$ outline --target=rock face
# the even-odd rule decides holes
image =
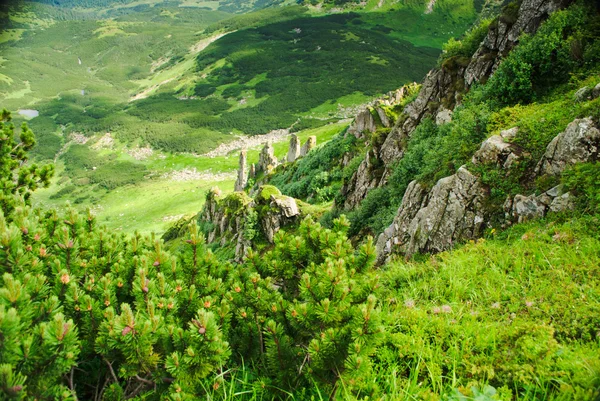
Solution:
[[[439,180],[427,196],[418,183],[412,183],[408,188],[394,223],[378,239],[377,248],[383,252],[379,254],[380,261],[385,260],[386,251],[391,252],[394,248],[409,257],[419,252],[439,252],[451,248],[456,241],[480,237],[486,218],[484,203],[488,196],[488,189],[480,182],[479,178],[472,174],[463,166],[453,175]]]
[[[218,242],[222,245],[230,241],[236,244],[236,259],[240,261],[251,245],[251,241],[244,237],[244,226],[247,214],[251,207],[252,199],[243,192],[235,192],[223,198],[221,192],[218,188],[213,188],[207,195],[204,208],[200,215],[201,219],[212,224],[213,230],[208,234],[207,239],[208,243]]]
[[[545,19],[553,12],[569,5],[573,0],[523,0],[515,16],[505,15],[499,18],[496,24],[492,25],[481,45],[472,58],[464,74],[464,79],[466,86],[470,86],[474,83],[489,77],[498,66],[501,60],[518,42],[519,36],[524,32],[530,34],[534,33]]]
[[[248,175],[247,156],[247,152],[244,148],[240,153],[239,158],[239,165],[238,170],[237,177],[234,188],[235,191],[243,191],[247,185]]]
[[[300,215],[300,212],[295,199],[288,196],[271,194],[269,207],[261,221],[261,225],[266,238],[269,243],[273,243],[275,234],[279,231],[280,228],[286,224],[293,222],[296,217]]]
[[[433,117],[438,125],[451,121],[451,110],[461,102],[462,95],[476,82],[484,82],[495,71],[503,57],[518,43],[519,36],[524,32],[532,34],[537,30],[542,22],[553,12],[569,5],[574,0],[523,0],[514,15],[506,14],[499,18],[497,23],[492,24],[485,38],[469,61],[458,58],[446,60],[442,66],[429,72],[424,80],[420,91],[416,99],[405,107],[403,112],[404,116],[395,123],[382,146],[373,150],[376,158],[387,167],[403,157],[405,144],[418,124],[426,117]],[[347,206],[356,207],[372,187],[386,185],[386,169],[370,169],[362,168],[361,173],[367,175],[354,177],[343,189],[343,193],[353,199]],[[371,165],[379,164],[372,157]],[[372,186],[365,190],[366,183]]]
[[[375,133],[377,126],[374,117],[369,108],[365,108],[359,111],[351,125],[348,129],[347,134],[353,135],[358,138],[362,138],[365,131],[366,132]]]
[[[265,174],[271,173],[273,169],[277,166],[278,162],[277,158],[274,154],[274,150],[272,145],[269,141],[263,148],[259,156],[259,159],[257,167],[257,171],[261,171]]]
[[[316,147],[317,141],[316,136],[310,136],[302,147],[300,151],[300,156],[306,156],[312,149]]]
[[[221,192],[218,188],[214,188],[207,194],[205,206],[200,215],[200,219],[211,224],[213,228],[206,238],[208,243],[218,242],[222,245],[231,242],[236,244],[236,260],[240,261],[251,247],[253,238],[246,237],[248,231],[260,231],[268,241],[272,243],[275,235],[281,227],[293,223],[302,216],[300,209],[295,199],[284,195],[275,187],[268,185],[260,187],[255,197],[251,198],[244,192],[235,192],[223,197]]]
[[[439,252],[449,249],[458,241],[473,239],[480,236],[484,228],[484,223],[492,214],[496,214],[502,210],[490,210],[486,205],[489,198],[489,190],[480,180],[463,166],[453,175],[439,180],[429,192],[414,180],[409,185],[393,223],[379,237],[377,243],[378,262],[384,262],[389,255],[396,251],[409,256],[419,252]],[[570,123],[565,131],[557,135],[547,147],[546,151],[536,168],[538,174],[558,175],[570,164],[596,161],[600,159],[600,133],[590,119],[578,119]],[[508,198],[503,206],[505,217],[505,222],[509,224],[543,217],[549,212],[559,212],[572,209],[574,205],[572,194],[564,192],[561,186],[557,186],[539,195],[518,195]],[[472,161],[475,165],[484,164],[496,164],[508,169],[507,163],[520,157],[520,149],[515,145],[506,141],[513,140],[518,134],[518,130],[514,128],[487,139],[473,157]]]
[[[472,163],[477,164],[495,164],[503,167],[506,169],[510,168],[514,162],[520,158],[523,153],[522,149],[516,145],[506,141],[514,138],[518,131],[517,127],[501,132],[500,135],[496,135],[492,136],[482,143],[481,147],[474,155],[472,159]]]
[[[438,112],[435,120],[437,125],[442,125],[451,122],[453,112],[450,110],[443,107],[442,106]]]
[[[300,155],[300,141],[296,134],[292,134],[290,138],[289,149],[287,155],[287,162],[291,163],[295,161]]]
[[[572,195],[568,192],[564,193],[561,186],[557,186],[539,195],[535,195],[525,196],[520,194],[511,199],[509,196],[504,205],[505,217],[506,221],[510,223],[518,222],[518,223],[537,218],[542,218],[549,212],[560,212],[574,209],[575,206]]]
[[[559,175],[569,165],[581,162],[600,160],[600,131],[593,125],[593,121],[589,118],[578,119],[569,124],[565,131],[554,138],[548,146],[542,158],[536,168],[536,174],[541,175],[545,174],[552,175]]]

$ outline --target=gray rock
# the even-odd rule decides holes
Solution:
[[[304,156],[309,153],[312,149],[316,147],[317,141],[316,136],[310,136],[302,147],[300,152],[300,156]]]
[[[593,121],[589,118],[575,120],[567,126],[566,130],[555,137],[547,147],[546,151],[536,167],[536,174],[539,175],[547,174],[552,175],[559,175],[569,165],[581,162],[590,162],[598,160],[600,156],[600,131],[594,126]]]
[[[512,142],[517,137],[518,131],[519,133],[518,127],[514,127],[507,130],[500,131],[500,135],[504,141],[508,142]]]
[[[366,196],[370,189],[374,188],[378,185],[379,181],[372,173],[372,166],[371,161],[377,158],[373,151],[374,150],[369,150],[367,154],[352,177],[349,183],[342,191],[342,193],[345,197],[344,208],[348,210],[355,208]]]
[[[575,204],[573,198],[569,192],[568,192],[556,197],[555,197],[549,207],[549,211],[554,212],[561,212],[575,209]]]
[[[472,174],[463,166],[454,175],[439,180],[432,189],[424,205],[417,213],[410,223],[407,232],[410,239],[400,244],[400,248],[407,256],[411,256],[418,252],[440,252],[451,248],[455,242],[479,237],[483,229],[486,215],[484,204],[488,196],[488,189]]]
[[[237,177],[234,188],[235,191],[243,191],[247,185],[248,175],[247,156],[247,152],[244,148],[239,155],[239,165]]]
[[[295,199],[284,195],[271,195],[271,199],[270,208],[261,221],[261,225],[266,238],[269,243],[273,243],[275,234],[279,231],[281,227],[290,222],[296,217],[300,215],[300,212]]]
[[[408,186],[403,197],[402,201],[395,218],[393,222],[378,238],[376,245],[379,264],[383,263],[394,249],[396,245],[406,243],[410,241],[410,236],[408,233],[410,223],[422,206],[427,195],[427,191],[421,184],[416,181],[412,181]]]
[[[376,131],[376,125],[375,120],[372,114],[368,108],[364,108],[359,111],[351,125],[348,129],[347,134],[353,135],[357,138],[362,138],[365,131],[366,132],[370,132],[372,133]]]
[[[450,110],[443,107],[441,107],[436,116],[436,124],[438,125],[442,125],[451,122],[453,112]]]
[[[301,146],[300,141],[296,134],[291,134],[288,153],[287,154],[287,162],[294,162],[300,155],[300,148]]]
[[[249,176],[250,178],[254,178],[256,175],[256,167],[254,163],[253,162],[250,166],[249,172]]]
[[[481,164],[495,164],[508,169],[516,160],[518,160],[522,152],[518,146],[510,143],[505,142],[501,132],[501,135],[493,135],[483,142],[479,149],[472,158],[472,163],[476,165]],[[510,135],[505,133],[504,137],[509,137]]]
[[[272,145],[269,141],[264,147],[259,155],[259,159],[257,169],[258,171],[262,171],[266,174],[268,174],[277,166],[278,162],[277,158],[274,154],[274,150]]]
[[[394,247],[409,257],[419,252],[439,252],[451,248],[456,241],[477,238],[482,232],[486,215],[484,204],[489,195],[488,190],[480,181],[478,177],[472,174],[463,166],[453,175],[439,180],[428,194],[420,184],[414,182],[408,187],[392,228],[388,228],[377,240],[378,261],[383,261]]]
[[[380,120],[382,125],[387,128],[391,126],[391,123],[389,117],[388,117],[386,112],[383,108],[379,107],[375,107],[375,110]]]
[[[542,22],[547,19],[552,12],[565,7],[572,3],[572,0],[523,0],[520,5],[516,20],[514,22],[499,18],[497,23],[490,27],[488,33],[472,58],[464,73],[464,81],[466,86],[469,87],[475,83],[487,78],[495,71],[503,57],[518,43],[519,38],[523,32],[530,34],[534,33],[539,27]]]
[[[596,98],[600,97],[600,83],[598,83],[594,88],[592,91],[592,99],[596,99]]]
[[[584,86],[575,92],[574,97],[575,101],[579,102],[583,102],[591,99],[593,90],[589,87],[588,86]]]
[[[515,195],[513,202],[512,213],[514,218],[516,218],[519,223],[533,219],[542,217],[545,215],[548,205],[540,201],[536,196],[532,196]]]
[[[300,212],[295,199],[291,197],[283,195],[275,196],[277,195],[271,195],[271,206],[278,208],[285,217],[290,218],[296,216],[300,214]]]

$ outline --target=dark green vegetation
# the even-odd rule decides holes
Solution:
[[[218,259],[205,245],[195,223],[190,224],[181,244],[169,252],[159,239],[118,234],[99,226],[93,216],[70,209],[63,214],[20,206],[0,217],[0,274],[0,393],[4,399],[182,399],[338,399],[440,399],[441,394],[457,400],[486,393],[485,400],[592,400],[600,382],[600,349],[597,341],[600,310],[598,217],[565,218],[517,226],[508,231],[421,262],[396,263],[374,270],[374,249],[371,238],[355,249],[345,236],[350,224],[342,216],[328,230],[308,218],[290,232],[278,232],[274,246],[263,254],[252,252],[238,266]],[[6,167],[7,156],[0,161]]]

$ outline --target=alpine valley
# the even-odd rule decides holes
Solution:
[[[0,6],[0,400],[465,400],[600,400],[600,3],[590,0],[16,0]]]

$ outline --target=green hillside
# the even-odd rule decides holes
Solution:
[[[425,4],[389,4],[377,9],[332,14],[297,5],[275,6],[254,10],[267,4],[235,2],[242,10],[190,1],[93,2],[26,3],[3,9],[3,19],[9,22],[0,37],[0,104],[12,111],[16,122],[27,121],[38,134],[39,147],[33,150],[36,159],[57,161],[59,174],[52,187],[36,196],[38,204],[63,205],[67,200],[81,208],[93,207],[108,225],[122,229],[163,230],[173,217],[196,212],[204,200],[196,194],[218,182],[228,188],[236,163],[233,159],[220,162],[199,156],[241,134],[264,134],[274,129],[289,128],[303,132],[351,117],[355,106],[408,82],[419,81],[435,63],[443,42],[464,32],[476,17],[474,4],[443,2],[433,14],[423,14]],[[136,221],[110,218],[113,203],[141,206],[120,194],[142,195],[163,203],[156,189],[168,185],[171,195],[180,198],[176,212],[167,213],[165,208],[150,207]],[[185,169],[204,173],[204,182],[174,182],[164,178]],[[32,110],[40,114],[33,119],[17,114],[17,110]],[[140,147],[146,156],[134,157]],[[110,143],[103,145],[105,136]]]

